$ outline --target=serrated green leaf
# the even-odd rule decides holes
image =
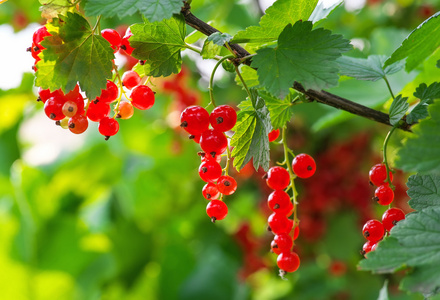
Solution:
[[[408,98],[406,97],[402,97],[402,95],[398,95],[393,101],[390,107],[389,114],[390,122],[393,126],[397,124],[402,118],[406,113],[409,107],[409,103],[407,102]]]
[[[424,83],[420,84],[416,89],[413,95],[421,100],[412,110],[408,115],[406,121],[407,119],[408,124],[412,124],[417,122],[422,119],[428,118],[428,105],[433,103],[433,100],[440,98],[440,83],[434,81],[429,87]]]
[[[238,171],[252,159],[254,168],[258,170],[260,166],[266,171],[269,167],[269,149],[268,134],[272,129],[269,112],[262,98],[256,95],[255,90],[253,93],[254,99],[247,101],[243,101],[240,105],[241,110],[237,113],[237,122],[233,130],[235,132],[232,137],[231,146],[235,148],[232,151],[232,157],[234,157],[233,165]]]
[[[327,7],[326,6],[324,2],[319,2],[317,6],[316,6],[308,20],[314,23],[315,26],[322,20],[326,18],[329,15],[338,7],[342,4],[343,0],[338,0],[338,1]]]
[[[107,79],[112,77],[112,59],[114,59],[113,51],[109,43],[103,37],[93,34],[89,24],[81,15],[68,12],[63,18],[63,22],[53,22],[58,25],[49,26],[48,30],[53,36],[46,37],[42,43],[45,48],[40,56],[43,59],[37,63],[36,81],[36,85],[44,89],[56,90],[60,88],[65,92],[72,90],[78,82],[82,91],[84,91],[89,99],[93,99],[100,95],[102,89],[105,89]]]
[[[437,102],[429,106],[428,110],[430,117],[421,121],[412,127],[413,133],[399,150],[396,162],[396,166],[406,171],[433,172],[440,173],[440,134],[440,103]]]
[[[73,6],[71,1],[67,0],[39,0],[39,1],[42,6],[40,9],[42,13],[41,12],[42,17],[46,19],[50,19],[57,18],[60,14],[64,15],[69,11],[73,12],[75,8],[75,6]]]
[[[383,66],[385,61],[387,57],[384,55],[370,55],[367,59],[361,58],[356,58],[344,56],[336,60],[340,67],[340,74],[343,75],[355,78],[359,80],[376,81],[380,79],[384,79],[388,75],[394,74],[403,68],[403,63],[399,62],[385,68]]]
[[[440,206],[440,176],[432,175],[413,175],[408,178],[407,185],[409,189],[407,193],[411,198],[409,204],[412,208],[416,210],[420,210],[431,207],[436,207]]]
[[[439,293],[440,285],[440,281],[439,270],[438,265],[426,265],[422,268],[417,268],[413,270],[410,276],[403,278],[399,286],[400,289],[423,294],[427,299]]]
[[[132,15],[136,13],[139,13],[146,17],[151,22],[161,21],[164,19],[169,19],[175,14],[179,13],[183,4],[183,0],[126,0],[122,1],[118,0],[88,0],[85,6],[86,16],[96,16],[101,15],[105,17],[117,17],[121,18]]]
[[[231,73],[235,73],[235,67],[233,63],[228,60],[224,60],[222,63],[222,66],[226,71]]]
[[[232,38],[232,36],[227,33],[224,33],[216,32],[212,34],[207,38],[207,39],[215,44],[219,46],[223,46],[225,43],[229,42]]]
[[[385,66],[388,66],[396,62],[406,58],[405,68],[408,72],[414,69],[437,49],[440,44],[440,12],[438,12],[426,20],[410,33],[408,37],[403,42],[401,46],[395,50],[389,59],[385,62]]]
[[[259,95],[263,98],[270,113],[270,117],[273,128],[282,128],[286,122],[290,121],[293,114],[293,106],[291,102],[292,100],[291,94],[290,94],[282,100],[274,97],[268,93],[263,90],[259,90]]]
[[[423,102],[421,102],[415,106],[407,116],[406,120],[408,124],[413,124],[418,122],[419,120],[424,119],[429,116],[428,111],[428,104]]]
[[[370,270],[379,273],[388,272],[392,272],[404,267],[413,267],[422,266],[428,264],[440,264],[440,207],[432,207],[417,212],[406,215],[406,219],[399,221],[392,229],[389,237],[385,238],[374,251],[368,254],[366,258],[359,263],[362,270]]]
[[[242,65],[240,69],[240,72],[248,88],[255,88],[259,87],[258,75],[256,70],[248,66],[244,65]],[[242,83],[238,76],[236,76],[235,79],[236,83],[244,88]]]
[[[243,31],[239,31],[234,37],[231,42],[234,43],[252,43],[263,44],[275,41],[288,23],[294,23],[299,20],[308,20],[319,0],[279,0],[267,9],[260,21],[259,26],[252,26]]]
[[[312,30],[312,23],[308,21],[304,22],[299,21],[292,25],[287,25],[279,37],[277,48],[264,48],[257,51],[257,55],[253,58],[252,67],[256,67],[260,83],[271,93],[277,97],[284,98],[295,81],[302,83],[306,90],[311,89],[319,90],[337,85],[339,77],[337,72],[339,71],[336,59],[341,56],[341,52],[351,50],[351,46],[348,40],[343,39],[341,35],[332,35],[331,31],[320,28]]]
[[[221,48],[222,47],[218,45],[207,39],[205,39],[203,47],[201,53],[203,59],[211,59],[213,58],[220,53]]]
[[[144,69],[145,74],[156,77],[163,76],[165,77],[180,71],[182,61],[181,56],[181,50],[187,47],[184,41],[186,33],[185,21],[182,15],[175,15],[170,19],[159,22],[150,23],[146,20],[144,24],[135,24],[130,27],[133,35],[129,40],[131,45],[134,49],[132,56],[141,60],[145,60]]]

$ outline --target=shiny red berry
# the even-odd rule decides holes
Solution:
[[[300,265],[300,261],[299,256],[294,252],[290,251],[288,252],[283,252],[278,256],[277,260],[277,264],[280,269],[286,272],[294,272],[298,269]]]
[[[289,174],[287,170],[279,166],[276,166],[272,167],[268,170],[267,175],[266,182],[269,187],[275,190],[282,190],[288,187],[290,183],[290,178]]]
[[[124,50],[128,55],[131,55],[134,49],[130,44],[129,39],[132,35],[130,28],[127,28],[126,32],[124,36],[121,41],[121,45],[120,48]]]
[[[274,141],[279,137],[280,133],[280,129],[274,129],[276,130],[272,130],[268,135],[269,142],[273,142]]]
[[[208,203],[208,204],[206,208],[207,215],[211,218],[212,222],[214,222],[218,220],[221,220],[225,218],[228,212],[228,208],[226,204],[223,201],[219,200],[213,200]]]
[[[106,104],[110,104],[111,103],[117,99],[119,94],[119,90],[116,84],[113,82],[109,80],[107,80],[106,89],[103,89],[100,96],[99,97],[99,101],[100,101]]]
[[[312,176],[315,172],[316,170],[316,164],[314,160],[310,155],[306,154],[302,153],[304,154],[298,154],[294,159],[292,163],[293,172],[299,177],[302,178],[308,178]]]
[[[119,124],[118,121],[112,118],[108,117],[103,117],[99,122],[99,124],[98,129],[100,133],[108,139],[109,137],[114,135],[118,132],[119,128]]]
[[[220,105],[213,109],[210,115],[210,120],[211,126],[215,129],[219,131],[224,132],[231,130],[235,125],[237,120],[237,114],[235,110],[230,106],[226,105]]]
[[[401,209],[397,208],[391,208],[387,210],[386,210],[382,216],[382,222],[385,229],[385,230],[390,231],[394,225],[395,225],[401,220],[405,219],[405,214]]]
[[[88,121],[87,117],[83,115],[78,114],[69,119],[68,126],[69,130],[73,133],[76,134],[80,134],[84,132],[85,132],[88,127]]]
[[[44,107],[45,114],[51,119],[55,121],[57,121],[61,120],[65,118],[65,116],[62,111],[63,106],[66,101],[67,100],[63,97],[51,97],[45,102]]]
[[[139,85],[141,81],[141,77],[139,76],[137,72],[130,70],[128,71],[126,71],[122,76],[122,82],[125,88],[130,89],[130,90],[135,87]]]
[[[284,191],[282,190],[274,190],[268,197],[268,205],[271,210],[276,213],[284,214],[288,217],[289,216],[293,213],[293,209],[294,207],[289,195]]]
[[[154,105],[155,101],[155,95],[154,93],[148,86],[144,85],[138,85],[132,89],[131,96],[131,102],[134,107],[141,110],[145,110],[149,109]]]
[[[370,241],[375,242],[380,241],[383,237],[385,232],[383,224],[380,221],[376,220],[370,220],[365,223],[365,224],[362,231],[365,238]]]
[[[180,121],[181,119],[181,127],[185,129],[189,134],[196,135],[200,135],[209,128],[209,113],[202,107],[194,105],[195,106],[190,106],[185,109],[181,114]]]
[[[282,214],[274,213],[269,216],[268,220],[268,224],[272,232],[277,235],[284,234],[289,234],[291,230],[293,227],[293,222],[290,218],[289,220],[285,215]]]
[[[373,199],[377,201],[379,203],[378,204],[386,206],[392,203],[392,202],[394,198],[394,193],[392,189],[390,188],[388,184],[384,184],[376,188],[375,193],[375,195]]]
[[[118,50],[121,44],[121,37],[119,33],[116,30],[112,29],[105,29],[101,31],[101,33],[102,37],[107,40],[110,44],[115,53]]]
[[[274,246],[276,245],[276,247],[273,247],[278,249],[279,253],[278,253],[274,251],[276,254],[280,254],[282,252],[288,252],[292,249],[293,245],[293,242],[292,237],[287,234],[281,234],[279,235],[275,235],[273,240],[274,244]]]
[[[204,197],[208,200],[213,200],[218,199],[219,195],[220,197],[220,192],[218,191],[217,186],[216,184],[212,182],[208,182],[207,185],[206,183],[202,189],[202,193]]]
[[[369,176],[370,182],[376,186],[379,186],[384,184],[387,178],[386,171],[386,166],[383,164],[376,164],[371,168],[369,172]],[[393,176],[391,170],[389,173],[390,179],[392,182]]]
[[[217,187],[219,192],[224,195],[230,195],[234,193],[236,191],[237,187],[237,183],[235,179],[232,177],[227,175],[225,176],[221,176],[217,181]]]
[[[99,122],[102,118],[107,117],[110,113],[110,105],[105,103],[101,101],[96,102],[96,104],[93,100],[92,103],[91,101],[87,110],[87,114],[86,114],[89,119],[90,120],[94,122]]]
[[[376,242],[368,241],[363,245],[361,252],[361,253],[364,257],[365,255],[373,250],[372,248],[376,246],[377,244],[377,240]]]
[[[201,163],[201,164],[198,171],[200,176],[203,181],[208,182],[216,181],[221,175],[222,173],[222,169],[219,163],[218,163],[214,161],[205,161]]]
[[[223,132],[213,129],[209,129],[204,131],[201,135],[200,142],[200,146],[204,152],[213,155],[218,155],[224,153],[228,145],[228,142],[226,137]]]

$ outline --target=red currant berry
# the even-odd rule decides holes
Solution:
[[[121,41],[121,44],[120,48],[124,50],[128,55],[131,55],[134,49],[134,48],[130,46],[129,38],[132,36],[132,32],[131,32],[130,28],[127,28],[127,30],[124,36]]]
[[[44,49],[44,47],[42,47],[40,43],[43,41],[44,37],[49,36],[51,36],[46,27],[47,26],[42,26],[36,30],[33,34],[32,41],[33,39],[33,44],[40,50]]]
[[[226,204],[223,201],[219,200],[213,200],[208,203],[206,210],[207,214],[211,219],[214,224],[216,220],[221,220],[225,218],[228,212],[228,208]]]
[[[106,137],[106,140],[111,136],[115,135],[118,132],[119,128],[119,123],[114,119],[109,117],[105,117],[101,119],[99,123],[98,129],[101,134]]]
[[[85,132],[88,127],[88,121],[86,116],[82,115],[76,115],[71,118],[70,119],[68,123],[68,127],[71,132],[75,134],[80,134],[84,132]]]
[[[47,116],[51,119],[55,121],[57,121],[61,120],[65,118],[65,116],[62,111],[63,106],[65,102],[65,98],[63,97],[51,97],[45,102],[44,106],[44,110]]]
[[[200,146],[204,152],[213,155],[213,156],[221,154],[225,151],[228,145],[228,142],[226,136],[221,132],[217,130],[213,129],[209,129],[204,131],[201,135],[200,142]]]
[[[289,219],[284,215],[276,213],[274,213],[269,216],[268,220],[268,224],[272,232],[277,235],[284,234],[289,234],[291,230],[293,227],[293,220]]]
[[[99,122],[102,118],[107,117],[110,113],[110,106],[100,101],[96,102],[96,104],[93,100],[92,103],[91,101],[87,110],[87,116],[91,121],[95,122]]]
[[[217,185],[211,182],[206,183],[202,189],[202,193],[204,197],[208,200],[213,200],[218,199],[218,198],[220,194],[217,188]]]
[[[225,175],[227,176],[221,176],[217,181],[217,187],[219,192],[224,195],[230,195],[234,193],[236,191],[237,187],[237,183],[235,179],[233,177],[229,176]]]
[[[62,94],[61,90],[56,90],[53,92],[52,92],[48,89],[42,89],[40,86],[38,90],[39,98],[38,100],[41,100],[44,104],[49,98],[54,97],[58,98],[59,97],[63,97],[63,92]]]
[[[200,152],[198,153],[201,157],[201,161],[217,161],[215,162],[220,163],[222,158],[220,154],[217,154],[213,156],[212,154],[207,154],[204,152]]]
[[[189,134],[196,135],[200,135],[209,128],[209,114],[203,107],[197,106],[189,106],[182,112],[180,118],[181,122],[180,126],[186,130]]]
[[[269,142],[273,142],[274,141],[279,137],[280,133],[280,129],[275,129],[277,130],[272,130],[268,135]]]
[[[137,72],[130,70],[128,71],[126,71],[122,76],[122,82],[125,88],[130,89],[130,90],[135,87],[139,85],[141,81],[141,77],[139,76]]]
[[[277,259],[277,264],[280,269],[286,272],[294,272],[299,268],[300,264],[300,260],[298,255],[294,252],[290,251],[291,252],[284,252],[279,255]]]
[[[235,110],[230,106],[226,105],[221,105],[215,108],[214,108],[210,115],[210,122],[212,127],[217,130],[223,132],[225,132],[232,129],[235,125],[237,120],[237,114]]]
[[[117,50],[118,52],[119,47],[121,44],[121,37],[119,33],[116,30],[112,29],[105,29],[101,31],[101,33],[102,37],[107,40],[110,44],[115,53]]]
[[[144,85],[138,85],[132,89],[131,96],[131,102],[134,107],[141,110],[145,110],[149,109],[154,105],[155,101],[155,95],[154,93],[148,86]]]
[[[372,247],[378,244],[377,243],[377,242],[366,241],[368,242],[364,243],[363,248],[362,246],[361,254],[364,256],[368,253],[372,251]]]
[[[221,176],[222,172],[222,168],[221,168],[220,164],[214,161],[203,161],[199,167],[199,174],[202,180],[206,182],[210,182],[215,181]]]
[[[293,209],[294,207],[290,199],[290,197],[287,193],[282,190],[274,190],[268,197],[268,205],[271,210],[276,213],[284,214],[288,217],[289,216],[293,213]]]
[[[134,109],[132,104],[129,102],[125,101],[121,101],[119,105],[117,116],[119,118],[124,119],[128,119],[132,117],[134,113]]]
[[[106,90],[102,90],[99,100],[100,101],[106,104],[110,104],[111,103],[117,99],[119,94],[119,90],[116,84],[113,82],[109,80],[107,80]]]
[[[375,242],[376,242],[382,239],[384,234],[385,233],[383,224],[380,221],[376,220],[370,220],[365,223],[365,224],[362,231],[365,238],[370,241]]]
[[[316,164],[314,160],[310,155],[306,154],[298,154],[294,159],[292,163],[292,167],[294,172],[298,177],[303,178],[308,178],[312,176],[315,173],[316,169]]]
[[[74,101],[70,101],[70,100],[66,102],[65,102],[62,108],[62,113],[67,117],[72,117],[77,113],[78,109],[77,105]]]
[[[385,230],[390,231],[393,226],[395,225],[401,220],[405,219],[405,214],[401,209],[397,208],[391,208],[387,210],[386,210],[382,216],[382,222],[385,229]]]
[[[278,235],[275,235],[273,240],[277,246],[277,247],[280,251],[281,252],[288,252],[292,249],[293,245],[293,242],[292,237],[291,237],[287,234],[282,234]]]
[[[376,197],[372,198],[378,202],[378,204],[386,206],[387,205],[391,204],[394,198],[394,193],[392,189],[391,189],[387,183],[376,188],[375,192],[375,196]]]
[[[386,166],[383,164],[376,164],[371,168],[369,172],[369,176],[370,182],[376,186],[379,186],[384,184],[387,178],[386,173]],[[389,173],[390,180],[391,182],[393,178],[391,170]]]
[[[279,249],[277,243],[273,240],[272,240],[270,245],[271,247],[271,252],[272,252],[278,255],[281,254],[282,251]]]
[[[271,189],[278,190],[282,190],[288,187],[290,183],[290,178],[289,174],[287,170],[279,166],[274,166],[269,169],[267,173],[266,183]]]

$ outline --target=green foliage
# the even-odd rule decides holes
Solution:
[[[428,105],[433,103],[433,100],[440,98],[440,84],[437,82],[433,82],[429,87],[424,83],[420,84],[414,93],[414,96],[420,99],[420,101],[410,112],[407,117],[407,123],[411,124],[415,123],[422,119],[428,118]]]
[[[186,31],[185,22],[182,16],[176,15],[170,19],[154,23],[145,20],[144,24],[135,24],[130,27],[133,35],[129,40],[131,45],[136,49],[133,52],[133,56],[141,60],[145,60],[144,71],[146,75],[157,77],[162,76],[167,76],[180,71],[182,61],[180,51],[186,47],[185,39]]]
[[[102,37],[94,34],[87,21],[81,15],[68,12],[66,16],[54,23],[54,27],[48,25],[48,29],[52,36],[46,37],[41,44],[46,48],[42,53],[42,60],[37,63],[36,84],[44,89],[56,90],[61,88],[65,92],[72,91],[78,81],[81,88],[86,94],[89,99],[93,99],[100,95],[102,89],[106,88],[106,80],[111,77],[113,53],[109,43]]]
[[[294,112],[293,104],[292,103],[292,99],[295,94],[296,93],[292,92],[282,100],[274,97],[268,93],[263,90],[259,90],[259,95],[263,98],[270,113],[270,118],[273,128],[282,128],[286,123],[290,121]]]
[[[400,148],[398,152],[398,158],[396,162],[396,165],[403,170],[425,172],[439,172],[440,160],[437,150],[440,146],[439,144],[438,133],[440,129],[440,103],[438,102],[429,106],[428,110],[430,117],[413,126],[412,129],[414,134],[408,137],[403,147]]]
[[[85,11],[88,16],[95,16],[102,15],[106,17],[112,17],[116,16],[120,18],[133,15],[134,13],[139,13],[146,17],[150,22],[163,21],[161,20],[171,18],[173,14],[179,13],[183,4],[181,0],[127,0],[123,1],[115,0],[87,0],[85,7]]]
[[[394,126],[399,123],[399,122],[406,113],[409,107],[409,103],[407,102],[408,98],[407,97],[403,97],[399,94],[393,101],[390,107],[389,112],[390,123]]]
[[[232,38],[232,36],[226,33],[225,33],[216,32],[212,34],[207,38],[209,42],[210,41],[219,46],[223,46],[225,43],[229,42]]]
[[[343,1],[339,0],[334,3],[328,7],[325,7],[324,2],[320,2],[315,8],[310,16],[308,20],[314,23],[315,26],[332,13],[335,9],[341,5]]]
[[[71,11],[72,12],[74,8],[74,5],[72,5],[71,1],[67,0],[39,0],[40,4],[42,5],[41,9],[42,13],[42,16],[47,19],[57,18],[59,14],[66,15],[67,11]]]
[[[257,50],[257,55],[252,62],[252,66],[258,68],[257,72],[260,82],[269,92],[278,97],[283,98],[287,95],[290,88],[296,80],[304,85],[305,89],[314,89],[319,90],[337,85],[338,81],[338,65],[335,60],[344,52],[350,50],[351,46],[348,40],[344,39],[339,35],[333,35],[330,31],[321,28],[312,30],[312,23],[298,21],[293,26],[288,24],[278,38],[278,44],[276,48],[265,48]]]
[[[411,32],[409,36],[403,41],[401,46],[397,49],[385,63],[385,67],[389,66],[398,61],[406,59],[405,66],[406,71],[410,71],[414,69],[437,49],[439,45],[440,33],[440,11],[418,26],[415,30]]]
[[[238,32],[234,37],[232,41],[234,43],[254,43],[260,45],[276,41],[287,24],[292,24],[299,20],[308,20],[319,0],[308,1],[310,0],[280,0],[275,2],[272,6],[267,9],[265,14],[260,21],[259,26],[253,26],[246,28],[246,30]]]
[[[407,185],[409,189],[407,193],[411,198],[409,204],[413,209],[420,210],[431,207],[435,207],[440,205],[440,177],[435,175],[413,175],[408,178]]]
[[[374,81],[386,78],[387,75],[393,74],[399,71],[404,67],[403,63],[396,63],[384,68],[384,64],[387,57],[383,55],[370,55],[367,59],[344,56],[336,60],[340,67],[340,74],[343,75],[353,77],[359,80],[363,80]]]
[[[269,111],[266,106],[265,102],[261,97],[257,96],[254,90],[252,99],[244,102],[239,106],[240,110],[237,115],[237,122],[233,130],[235,132],[232,138],[231,144],[234,148],[232,152],[234,159],[233,166],[239,170],[252,159],[255,170],[258,170],[260,166],[266,171],[269,167],[269,146],[268,135],[272,128]]]

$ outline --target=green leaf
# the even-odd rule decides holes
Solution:
[[[205,39],[203,47],[201,53],[203,59],[211,59],[213,58],[220,53],[221,48],[222,47],[218,45],[207,39]]]
[[[273,128],[282,128],[285,124],[287,122],[292,118],[293,112],[292,97],[293,93],[291,93],[286,97],[282,100],[274,97],[268,93],[263,90],[259,90],[259,95],[263,98],[270,113],[270,118]]]
[[[378,300],[389,300],[388,289],[388,280],[386,280],[385,279],[384,284],[379,293]]]
[[[44,89],[48,89],[55,90],[61,88],[65,92],[73,90],[78,81],[82,91],[84,91],[89,99],[93,99],[101,94],[101,90],[106,88],[106,80],[112,76],[112,59],[114,59],[113,51],[109,43],[103,37],[93,34],[89,24],[81,15],[68,12],[66,16],[61,18],[63,22],[59,21],[53,22],[53,25],[47,27],[52,36],[46,37],[42,43],[45,48],[40,56],[43,59],[37,63],[36,81],[36,85]]]
[[[215,44],[219,46],[223,46],[225,43],[229,42],[232,38],[232,36],[226,33],[215,32],[208,37],[208,41],[212,41]]]
[[[410,124],[415,123],[422,119],[428,118],[428,105],[433,103],[433,100],[440,98],[440,83],[434,81],[429,87],[424,83],[420,84],[416,89],[416,92],[414,92],[414,96],[420,99],[420,101],[412,110],[408,115],[406,120]]]
[[[180,15],[175,15],[170,19],[159,22],[150,23],[146,20],[144,24],[135,24],[130,27],[133,35],[129,40],[131,45],[134,49],[132,55],[138,59],[145,60],[144,69],[147,75],[156,77],[163,76],[167,76],[180,71],[182,61],[181,56],[181,50],[187,47],[184,41],[186,30],[184,18]]]
[[[244,101],[240,106],[241,110],[237,113],[237,122],[233,130],[235,132],[232,137],[231,146],[233,146],[232,155],[234,159],[233,165],[238,171],[252,159],[254,168],[258,170],[260,166],[266,171],[269,167],[269,162],[270,158],[269,153],[270,148],[269,147],[268,134],[272,129],[269,112],[265,104],[263,99],[256,94],[256,91],[252,91],[253,95],[253,99],[250,101]]]
[[[263,15],[258,26],[252,26],[243,31],[239,31],[234,37],[231,42],[234,43],[252,43],[263,44],[272,42],[277,40],[278,37],[288,23],[294,23],[299,20],[308,20],[319,0],[279,0],[267,9],[265,15]]]
[[[256,70],[248,66],[244,65],[243,64],[240,68],[240,72],[248,88],[254,88],[259,87],[258,75]],[[235,78],[236,83],[240,86],[243,86],[241,81],[237,75]]]
[[[407,193],[411,198],[409,204],[412,208],[416,210],[420,210],[431,207],[436,207],[440,206],[440,176],[432,175],[413,175],[408,178],[407,185],[409,189]]]
[[[398,95],[393,101],[390,107],[389,114],[390,122],[393,126],[397,124],[402,118],[406,113],[409,107],[409,103],[407,102],[408,98],[406,97],[402,97],[402,95]]]
[[[96,16],[101,15],[105,17],[117,17],[121,18],[132,15],[136,13],[140,13],[146,17],[150,22],[163,21],[161,20],[171,18],[173,14],[179,14],[183,4],[182,0],[126,0],[122,1],[118,0],[88,0],[85,6],[86,16]]]
[[[406,171],[413,171],[426,172],[430,171],[438,173],[440,172],[440,138],[439,134],[440,130],[440,103],[437,102],[429,106],[428,111],[431,118],[422,120],[417,124],[412,127],[413,133],[399,150],[398,153],[398,158],[396,161],[396,166]]]
[[[403,42],[401,46],[395,50],[389,59],[385,62],[385,66],[388,66],[396,62],[406,58],[405,68],[408,72],[414,69],[437,49],[440,44],[440,17],[439,19],[440,12],[438,12],[426,20],[410,33],[408,37]]]
[[[427,299],[439,293],[440,285],[440,281],[439,270],[438,265],[427,265],[422,268],[416,268],[411,274],[411,276],[408,276],[402,279],[399,288],[405,290],[423,294]]]
[[[361,58],[356,58],[344,56],[336,60],[340,67],[340,74],[343,75],[356,78],[356,79],[361,80],[376,81],[380,79],[384,79],[388,75],[394,74],[403,68],[403,63],[398,62],[392,65],[385,68],[383,66],[386,59],[386,55],[370,55],[367,59]]]
[[[320,28],[312,30],[312,23],[308,21],[304,22],[299,21],[293,25],[287,25],[279,37],[277,48],[266,48],[258,50],[256,55],[253,59],[252,66],[256,67],[260,83],[271,93],[277,97],[284,98],[295,81],[302,83],[306,89],[314,89],[319,90],[337,85],[339,77],[338,74],[338,65],[336,61],[343,51],[347,51],[352,48],[348,40],[343,39],[341,35],[332,35],[331,31]]]
[[[42,6],[41,9],[40,7],[42,17],[46,19],[50,19],[57,18],[59,14],[64,15],[69,11],[73,12],[75,8],[75,6],[73,6],[71,1],[67,0],[39,0],[39,1]]]
[[[342,4],[343,0],[338,0],[338,1],[334,3],[328,7],[325,7],[325,5],[323,2],[319,2],[317,6],[316,6],[308,20],[314,23],[315,27],[318,24],[315,24],[324,19],[329,15],[338,7]]]

